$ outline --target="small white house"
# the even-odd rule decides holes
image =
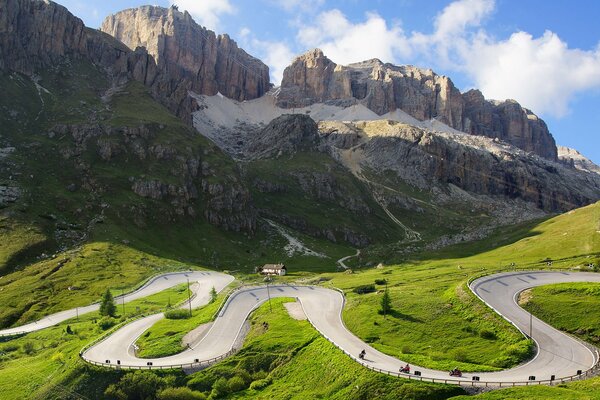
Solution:
[[[280,263],[281,264],[266,264],[261,268],[259,268],[259,272],[263,275],[277,275],[282,276],[286,275],[287,271],[287,269],[285,265]]]

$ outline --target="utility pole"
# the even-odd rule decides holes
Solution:
[[[191,298],[191,294],[190,287],[189,278],[187,279],[188,293],[188,297],[189,311],[190,317],[192,317],[192,313]]]
[[[125,315],[125,302],[124,289],[122,289],[122,311],[124,317]]]
[[[532,314],[530,310],[530,323],[529,336],[532,341]]]
[[[272,314],[271,298],[270,296],[269,283],[271,279],[270,275],[267,275],[267,285],[268,299],[270,311]]]
[[[78,322],[79,320],[78,307],[76,307],[76,318]]]

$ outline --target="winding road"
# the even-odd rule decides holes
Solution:
[[[227,301],[204,338],[193,347],[173,356],[153,359],[142,359],[135,356],[133,346],[136,340],[142,333],[163,316],[159,314],[137,320],[121,328],[103,340],[90,347],[81,354],[82,358],[89,362],[109,367],[132,368],[164,368],[200,364],[209,360],[219,359],[231,353],[245,321],[251,312],[268,299],[268,289],[271,297],[290,297],[297,298],[310,322],[320,333],[358,362],[374,370],[410,378],[450,383],[486,385],[539,383],[550,380],[553,374],[556,381],[577,377],[578,370],[584,372],[596,367],[598,362],[597,350],[553,328],[537,318],[532,317],[532,337],[537,345],[537,354],[531,361],[512,369],[490,373],[465,374],[462,378],[450,378],[447,371],[433,370],[412,365],[411,374],[399,374],[399,369],[405,362],[385,354],[373,348],[351,333],[344,325],[341,315],[345,299],[340,292],[322,287],[282,285],[266,287],[250,287],[234,292]],[[501,273],[480,278],[470,283],[471,290],[489,306],[513,324],[527,336],[530,328],[530,314],[517,305],[517,299],[520,292],[531,287],[566,282],[600,282],[600,274],[578,272],[530,271]],[[209,288],[222,289],[233,280],[231,276],[215,272],[202,272],[197,275],[187,274],[190,279],[198,280],[194,305],[207,304]],[[168,280],[187,280],[186,276],[182,273],[169,275]],[[160,276],[145,285],[149,291],[155,282],[163,284]],[[367,354],[365,360],[360,360],[356,357],[363,348]],[[479,377],[479,381],[473,381],[473,376]],[[420,372],[420,376],[415,375],[416,370]]]

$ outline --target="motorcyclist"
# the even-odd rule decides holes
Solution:
[[[410,365],[407,363],[405,366],[400,368],[400,372],[405,373],[409,373],[410,371]]]
[[[365,359],[364,358],[366,354],[366,352],[363,348],[359,354],[359,358],[361,359]]]

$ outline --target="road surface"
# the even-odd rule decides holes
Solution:
[[[344,301],[343,295],[337,291],[320,287],[282,285],[266,287],[252,287],[235,292],[227,301],[204,338],[194,347],[172,356],[152,359],[141,359],[135,356],[133,346],[137,338],[163,316],[158,314],[132,322],[83,352],[82,358],[90,362],[111,367],[148,368],[150,362],[153,369],[195,364],[230,354],[244,322],[252,311],[271,297],[293,297],[299,300],[308,319],[317,330],[358,362],[372,369],[395,374],[407,363],[383,353],[373,348],[351,333],[345,326],[341,318]],[[478,384],[518,383],[522,384],[550,380],[553,374],[556,380],[572,377],[579,370],[584,372],[597,364],[598,357],[595,349],[559,331],[533,317],[531,334],[537,345],[537,354],[531,361],[512,369],[490,373],[469,373],[460,378],[450,377],[447,371],[434,370],[411,365],[411,378],[442,382],[471,384],[473,376],[479,377]],[[600,274],[578,272],[532,271],[502,273],[479,278],[471,283],[471,288],[476,295],[528,336],[530,328],[530,315],[516,303],[520,291],[537,286],[567,282],[600,282]],[[208,292],[213,285],[218,289],[225,286],[232,278],[222,274],[211,273],[200,278],[196,305],[208,301]],[[363,349],[367,350],[365,360],[358,360],[357,355]],[[415,371],[421,372],[420,378],[414,375]],[[531,376],[535,376],[535,381],[528,381]],[[202,283],[205,278],[209,284]],[[399,374],[406,377],[410,374]]]

